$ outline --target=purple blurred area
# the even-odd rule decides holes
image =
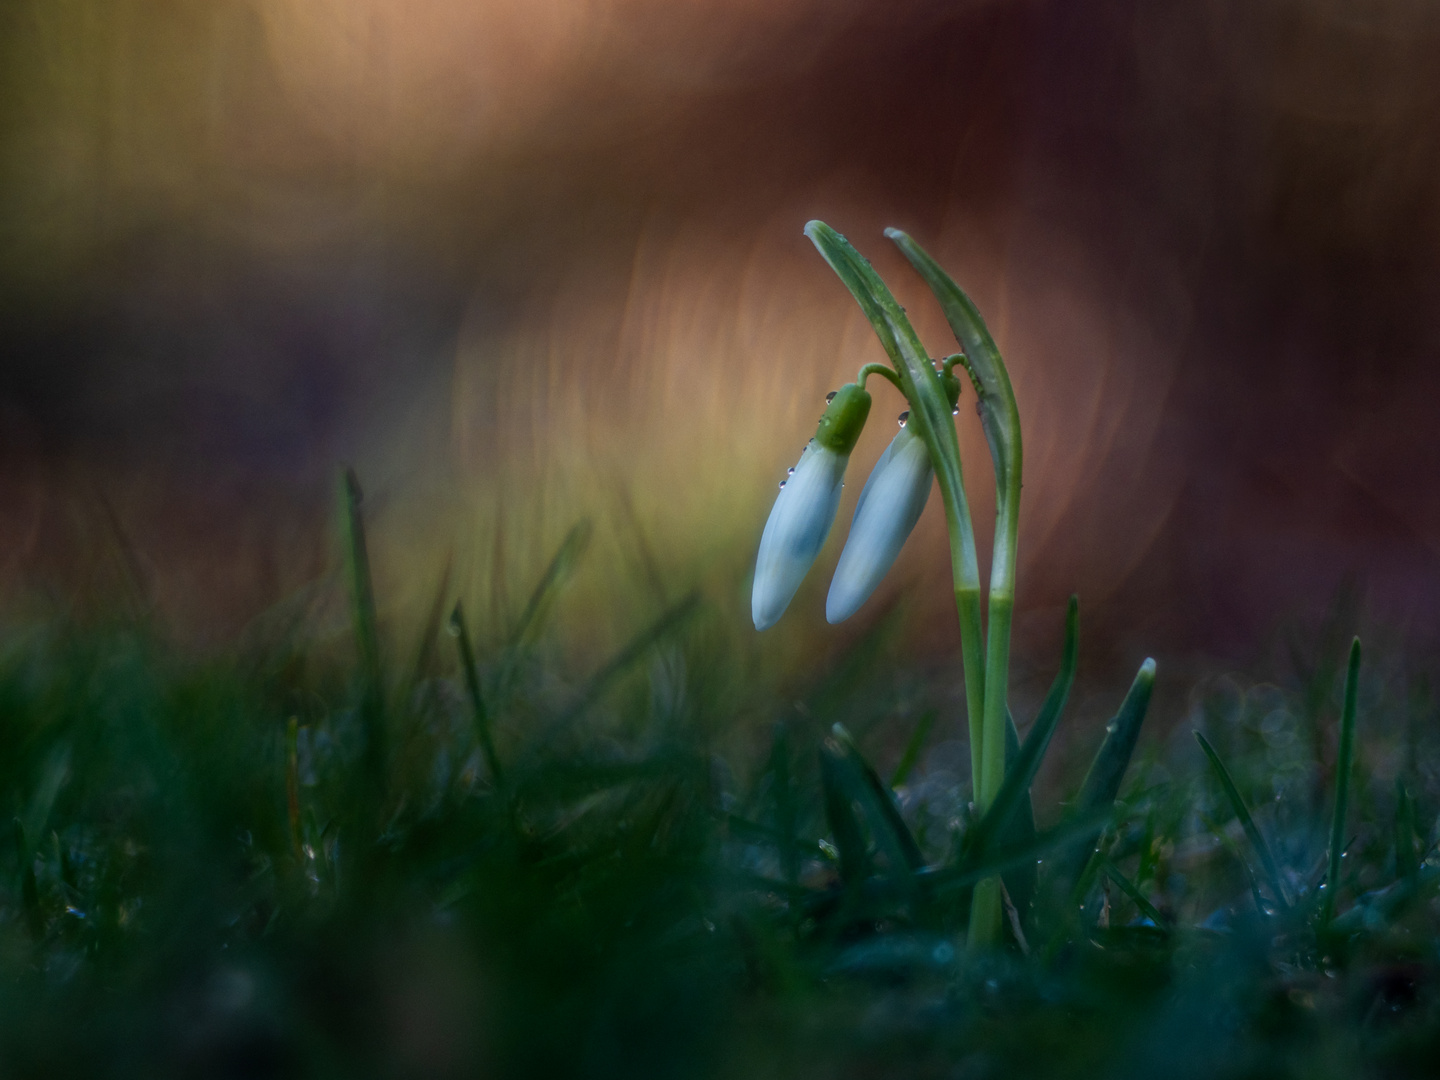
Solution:
[[[1014,374],[1028,443],[1019,630],[1051,650],[1064,596],[1081,592],[1090,640],[1116,649],[1242,656],[1285,614],[1320,609],[1351,574],[1382,617],[1430,636],[1440,591],[1440,9],[1410,0],[1237,0],[992,3],[836,0],[431,0],[15,2],[0,19],[0,589],[83,588],[100,535],[119,535],[169,616],[204,633],[227,634],[323,568],[335,463],[350,460],[397,522],[390,550],[451,544],[483,516],[485,553],[507,526],[542,552],[578,512],[609,517],[618,490],[672,576],[739,593],[776,480],[810,432],[823,394],[880,352],[800,230],[821,216],[851,237],[896,287],[937,356],[950,350],[948,334],[879,228],[901,225],[947,264],[984,310]],[[936,617],[946,609],[942,526],[933,506],[894,575]],[[980,522],[990,516],[983,442],[962,408],[963,450]],[[886,441],[866,433],[866,467]]]

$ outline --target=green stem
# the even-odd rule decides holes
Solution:
[[[881,363],[867,363],[859,370],[855,382],[863,388],[868,377],[872,374],[882,376],[904,394],[904,389],[896,373],[889,365]]]

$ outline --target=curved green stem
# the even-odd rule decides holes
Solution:
[[[873,374],[882,376],[903,394],[904,390],[899,378],[895,372],[889,365],[881,363],[867,363],[859,370],[855,382],[863,388],[868,377]]]

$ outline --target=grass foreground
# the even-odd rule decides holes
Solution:
[[[358,512],[349,519],[350,631],[331,641],[286,624],[217,656],[190,656],[138,621],[82,626],[63,619],[9,625],[0,644],[0,782],[14,819],[0,854],[0,1069],[6,1076],[403,1077],[497,1076],[786,1077],[1382,1077],[1431,1074],[1440,1055],[1440,968],[1435,820],[1440,776],[1429,703],[1377,662],[1358,682],[1335,633],[1305,652],[1285,685],[1219,681],[1196,695],[1192,720],[1169,738],[1139,737],[1145,701],[1122,701],[1086,782],[1061,805],[1032,805],[1031,780],[1060,711],[1019,718],[999,818],[974,818],[958,721],[924,710],[886,751],[834,724],[864,692],[852,660],[815,675],[806,702],[774,706],[757,733],[703,600],[682,600],[585,676],[572,679],[544,642],[544,616],[584,542],[572,533],[513,628],[477,649],[463,611],[442,588],[413,652],[381,646]],[[972,885],[1002,874],[1007,927],[1001,948],[966,951],[965,936]],[[1353,768],[1345,769],[1345,721],[1354,737]]]

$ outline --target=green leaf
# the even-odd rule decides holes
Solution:
[[[1353,761],[1359,670],[1361,659],[1361,643],[1357,636],[1352,642],[1346,676],[1336,769],[1336,791],[1328,854],[1328,869],[1321,909],[1320,924],[1322,931],[1327,929],[1333,914],[1340,881],[1340,868],[1344,845],[1344,833]]]
[[[1196,730],[1195,736],[1210,762],[1233,809],[1250,843],[1260,860],[1273,896],[1281,909],[1288,909],[1290,903],[1288,893],[1284,890],[1277,863],[1268,845],[1253,819],[1250,811],[1222,760],[1203,734]]]
[[[998,491],[1002,498],[1013,488],[1018,497],[1018,480],[1022,458],[1022,446],[1018,408],[1003,360],[975,304],[940,265],[917,243],[901,230],[890,228],[884,232],[900,249],[934,294],[963,352],[963,361],[979,399],[982,423],[996,468]]]

